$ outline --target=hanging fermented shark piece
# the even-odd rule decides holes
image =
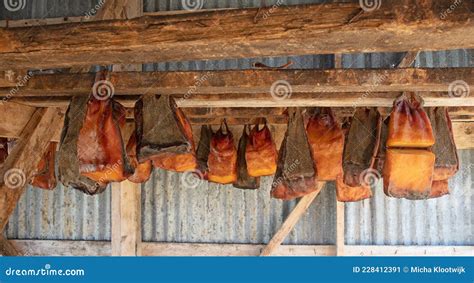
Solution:
[[[237,151],[235,147],[232,134],[229,129],[225,120],[224,120],[219,130],[211,137],[211,143],[210,152],[208,160],[208,167],[209,169],[208,180],[212,182],[223,184],[229,184],[237,181]]]
[[[429,119],[422,107],[423,102],[421,98],[414,94],[404,94],[396,99],[390,117],[387,142],[387,148],[383,170],[384,190],[386,195],[399,198],[416,199],[424,199],[429,198],[431,191],[435,160],[435,155],[427,148],[432,146],[435,141],[433,135],[432,127]]]
[[[177,107],[173,98],[167,95],[156,96],[152,94],[142,95],[135,105],[135,117],[137,136],[137,156],[140,163],[148,160],[152,160],[154,166],[160,168],[179,172],[192,171],[196,169],[197,165],[195,153],[195,147],[193,139],[191,126],[181,110]]]
[[[287,130],[279,151],[277,170],[272,184],[271,195],[274,198],[288,200],[303,196],[317,190],[316,179],[317,174],[310,147],[305,130],[303,117],[300,109],[289,109],[289,118]]]
[[[258,124],[252,128],[249,135],[245,153],[248,175],[255,177],[266,176],[275,174],[277,165],[277,157],[278,155],[275,143],[272,138],[271,133],[266,123],[265,123],[262,129],[258,130]]]
[[[385,193],[389,196],[400,198],[415,199],[425,199],[429,197],[431,190],[434,165],[435,160],[435,156],[431,151],[420,149],[394,149],[388,148],[386,155],[386,159],[383,172],[384,188]]]
[[[435,156],[435,161],[432,186],[429,198],[437,198],[449,194],[448,179],[455,175],[459,168],[459,161],[452,131],[452,124],[446,107],[437,107],[435,108],[429,108],[427,112],[433,131],[435,142],[431,149]]]
[[[196,153],[197,162],[198,168],[197,167],[198,172],[197,173],[198,177],[204,180],[208,180],[208,161],[210,150],[210,146],[211,140],[213,133],[211,127],[207,125],[203,125],[201,128],[199,144]]]
[[[119,182],[124,180],[134,172],[129,162],[120,130],[125,124],[125,108],[112,99],[113,91],[107,78],[108,74],[105,70],[96,74],[96,82],[92,88],[92,95],[88,97],[73,97],[69,106],[62,134],[58,157],[59,180],[66,186],[72,186],[89,194],[101,193],[109,182]]]
[[[449,194],[449,184],[447,179],[443,180],[440,180],[434,181],[433,180],[430,193],[428,197],[429,198],[436,198],[444,196]]]
[[[454,140],[451,121],[446,107],[438,107],[434,108],[429,108],[427,112],[432,126],[435,142],[431,149],[436,156],[433,180],[446,180],[455,175],[459,168],[459,162],[456,147]]]
[[[363,200],[372,197],[372,192],[369,184],[365,184],[358,186],[351,186],[344,184],[343,180],[342,175],[339,175],[336,180],[336,196],[338,201],[343,202],[353,202]]]
[[[134,171],[129,162],[121,132],[121,128],[125,126],[126,109],[112,98],[99,99],[93,94],[88,102],[84,121],[77,141],[80,173],[85,176],[97,182],[104,184],[111,182],[120,182],[128,178]]]
[[[47,151],[39,162],[38,167],[35,173],[32,178],[31,185],[38,188],[49,190],[55,189],[57,183],[55,175],[55,159],[56,155],[57,143],[55,142],[50,142]]]
[[[309,120],[306,129],[309,143],[311,147],[315,165],[318,173],[317,177],[319,181],[329,181],[336,180],[339,175],[342,175],[342,158],[344,146],[344,134],[336,120],[331,108],[315,108]]]
[[[404,93],[395,100],[393,108],[390,117],[387,141],[387,147],[394,147],[425,148],[432,146],[435,142],[430,121],[422,106],[423,104],[421,97],[413,93]]]
[[[71,99],[70,104],[65,116],[64,125],[62,132],[58,154],[58,171],[59,181],[65,186],[70,186],[91,195],[103,192],[106,188],[106,184],[93,181],[93,180],[81,175],[79,168],[78,147],[78,141],[81,129],[83,125],[86,114],[85,108],[86,109],[89,98],[86,96],[76,96]]]
[[[250,130],[250,126],[246,125],[245,124],[242,135],[239,141],[238,149],[237,154],[237,181],[233,184],[235,188],[248,189],[258,189],[260,185],[260,177],[253,177],[248,174],[248,169],[247,165],[246,156],[247,149],[249,142],[249,134],[246,132]]]
[[[136,154],[136,149],[137,145],[136,140],[137,140],[136,136],[136,132],[134,131],[131,136],[127,144],[126,150],[131,164],[135,171],[134,171],[133,175],[129,176],[128,180],[135,183],[142,183],[146,182],[150,178],[152,170],[152,163],[150,160],[140,163],[138,161]]]
[[[337,200],[343,202],[353,202],[372,197],[371,185],[375,185],[380,178],[374,169],[375,165],[375,158],[380,142],[380,134],[382,123],[382,119],[376,108],[358,108],[355,112],[348,126],[349,128],[342,131],[346,133],[343,157],[343,176],[338,176],[336,183],[336,192]]]
[[[381,174],[382,174],[384,165],[387,148],[388,128],[389,121],[390,117],[386,117],[383,121],[381,125],[380,132],[380,140],[379,149],[376,158],[375,169]]]
[[[344,183],[349,186],[354,187],[358,187],[362,185],[363,176],[366,171],[373,168],[380,143],[380,130],[382,123],[382,119],[376,108],[358,108],[354,114],[351,122],[344,149],[343,159]]]

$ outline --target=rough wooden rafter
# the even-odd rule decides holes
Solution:
[[[358,3],[336,3],[279,7],[266,20],[255,23],[253,19],[258,9],[247,9],[223,11],[201,11],[197,13],[162,16],[148,16],[126,21],[120,20],[115,21],[76,23],[38,27],[0,29],[0,70],[19,68],[25,69],[67,67],[78,65],[141,63],[208,59],[243,58],[253,57],[363,52],[389,52],[474,48],[474,39],[465,34],[474,34],[474,24],[472,12],[474,5],[471,1],[464,1],[447,17],[442,19],[440,15],[452,5],[452,1],[446,0],[421,2],[413,0],[399,1],[384,1],[380,9],[365,14]],[[84,44],[79,43],[85,38]]]

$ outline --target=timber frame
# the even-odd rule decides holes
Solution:
[[[474,90],[474,68],[448,68],[426,69],[412,68],[419,51],[426,51],[474,48],[474,8],[473,1],[464,1],[445,18],[439,16],[453,4],[449,0],[429,1],[383,1],[381,8],[371,12],[364,11],[357,3],[338,3],[281,7],[272,11],[271,17],[261,19],[261,9],[224,9],[143,13],[143,0],[109,0],[96,16],[32,20],[0,21],[0,136],[17,139],[17,144],[0,170],[0,231],[4,230],[6,224],[49,141],[58,141],[65,110],[72,95],[90,95],[95,75],[88,72],[92,65],[113,64],[111,77],[115,98],[130,110],[139,96],[148,93],[174,95],[196,131],[201,124],[219,124],[224,117],[231,126],[253,123],[265,117],[272,126],[276,143],[280,144],[287,121],[284,111],[288,107],[333,107],[339,119],[351,116],[356,107],[378,107],[381,113],[388,114],[394,98],[404,92],[418,92],[428,107],[447,106],[453,121],[453,130],[458,148],[474,148],[474,96],[468,89]],[[96,255],[100,256],[215,255],[306,255],[310,256],[347,255],[473,255],[474,246],[354,246],[344,244],[344,203],[336,203],[336,245],[281,245],[325,185],[321,181],[317,191],[302,198],[267,245],[239,244],[161,243],[141,242],[141,193],[138,185],[126,182],[112,184],[112,233],[110,242],[85,241],[8,240],[0,232],[0,255]],[[334,54],[334,70],[301,70],[270,68],[245,70],[166,72],[144,72],[141,63],[198,60],[212,60],[274,56],[311,55],[316,54]],[[396,69],[342,69],[342,53],[407,52]],[[12,191],[3,184],[3,174],[11,168],[20,170],[24,177],[24,185]],[[272,99],[271,90],[275,83],[283,81],[291,87],[287,99]],[[462,82],[467,91],[461,95],[452,95],[452,82]],[[132,114],[128,114],[127,135],[133,130]],[[31,75],[24,70],[66,68],[58,71],[34,71]],[[16,77],[28,77],[20,86]]]

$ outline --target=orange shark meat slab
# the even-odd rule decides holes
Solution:
[[[424,148],[432,146],[435,142],[430,121],[426,113],[422,107],[422,99],[415,95],[404,94],[395,100],[393,108],[390,117],[388,132],[387,143],[387,147],[397,147]]]
[[[125,108],[113,99],[99,100],[92,96],[87,105],[86,115],[77,142],[80,173],[85,176],[97,182],[104,184],[111,182],[120,182],[124,180],[134,172],[129,163],[122,138],[121,131],[125,124]]]
[[[132,175],[128,177],[128,180],[135,183],[144,183],[150,178],[152,170],[152,163],[150,160],[139,163],[136,154],[136,132],[133,132],[127,144],[126,150],[131,164],[135,171]]]
[[[344,145],[344,134],[337,122],[330,108],[318,108],[309,119],[306,130],[311,147],[315,165],[317,169],[319,181],[329,181],[336,180],[338,176],[342,174],[342,160]]]
[[[209,181],[222,184],[229,184],[237,181],[237,151],[233,140],[233,136],[225,122],[224,122],[216,133],[214,133],[211,139],[210,150],[208,161],[208,166],[209,170],[208,177]]]
[[[278,154],[275,143],[274,144],[269,127],[265,124],[263,128],[259,130],[257,125],[254,126],[250,132],[245,152],[248,174],[253,177],[256,177],[272,175],[276,172]]]

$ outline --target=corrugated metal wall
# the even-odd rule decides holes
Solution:
[[[29,239],[54,239],[77,240],[110,240],[111,220],[111,192],[109,188],[102,194],[95,196],[89,196],[77,190],[58,185],[56,189],[52,191],[46,191],[29,186],[24,194],[10,219],[9,223],[6,230],[8,238]]]
[[[148,241],[260,243],[267,242],[296,203],[269,199],[269,178],[264,178],[261,191],[244,191],[225,186],[203,184],[193,189],[187,189],[183,186],[180,174],[156,170],[148,183],[143,185],[143,240]],[[462,163],[460,172],[451,182],[452,194],[437,200],[413,201],[390,199],[384,196],[381,188],[377,188],[373,199],[346,205],[346,243],[351,244],[424,244],[441,245],[474,244],[473,233],[473,175],[474,151],[464,150],[459,152]],[[60,187],[53,192],[49,192],[29,188],[12,216],[7,232],[8,238],[49,239],[110,240],[110,189],[98,196],[91,197],[71,189]],[[291,244],[334,244],[335,230],[335,202],[334,185],[330,184],[320,195],[286,241]],[[272,58],[259,58],[232,60],[177,62],[163,62],[144,65],[146,71],[249,69],[256,61],[271,66],[278,66],[292,61],[290,68],[333,68],[333,57],[313,55]],[[73,0],[39,0],[27,1],[26,8],[15,13],[0,9],[0,19],[21,19],[86,15],[100,0],[77,1]],[[422,52],[417,59],[415,67],[474,67],[474,50],[456,50],[454,51]],[[402,57],[403,53],[344,54],[343,59],[343,68],[386,68],[395,67]],[[259,7],[261,1],[232,0],[222,1],[205,0],[202,8],[230,8]],[[144,12],[150,12],[182,9],[182,0],[144,0]],[[280,1],[287,5],[326,2],[318,1]],[[278,0],[266,0],[267,5],[275,4]]]
[[[228,185],[219,185],[201,181],[185,174],[171,173],[161,170],[155,170],[152,180],[144,186],[142,198],[143,224],[143,241],[176,242],[250,243],[264,243],[268,242],[297,202],[295,201],[284,202],[270,198],[270,192],[272,177],[262,178],[261,189],[257,191],[241,190]],[[299,222],[285,242],[291,244],[331,244],[335,242],[335,191],[332,186],[322,191],[316,202],[312,204],[304,218]],[[189,186],[195,183],[199,186]]]

